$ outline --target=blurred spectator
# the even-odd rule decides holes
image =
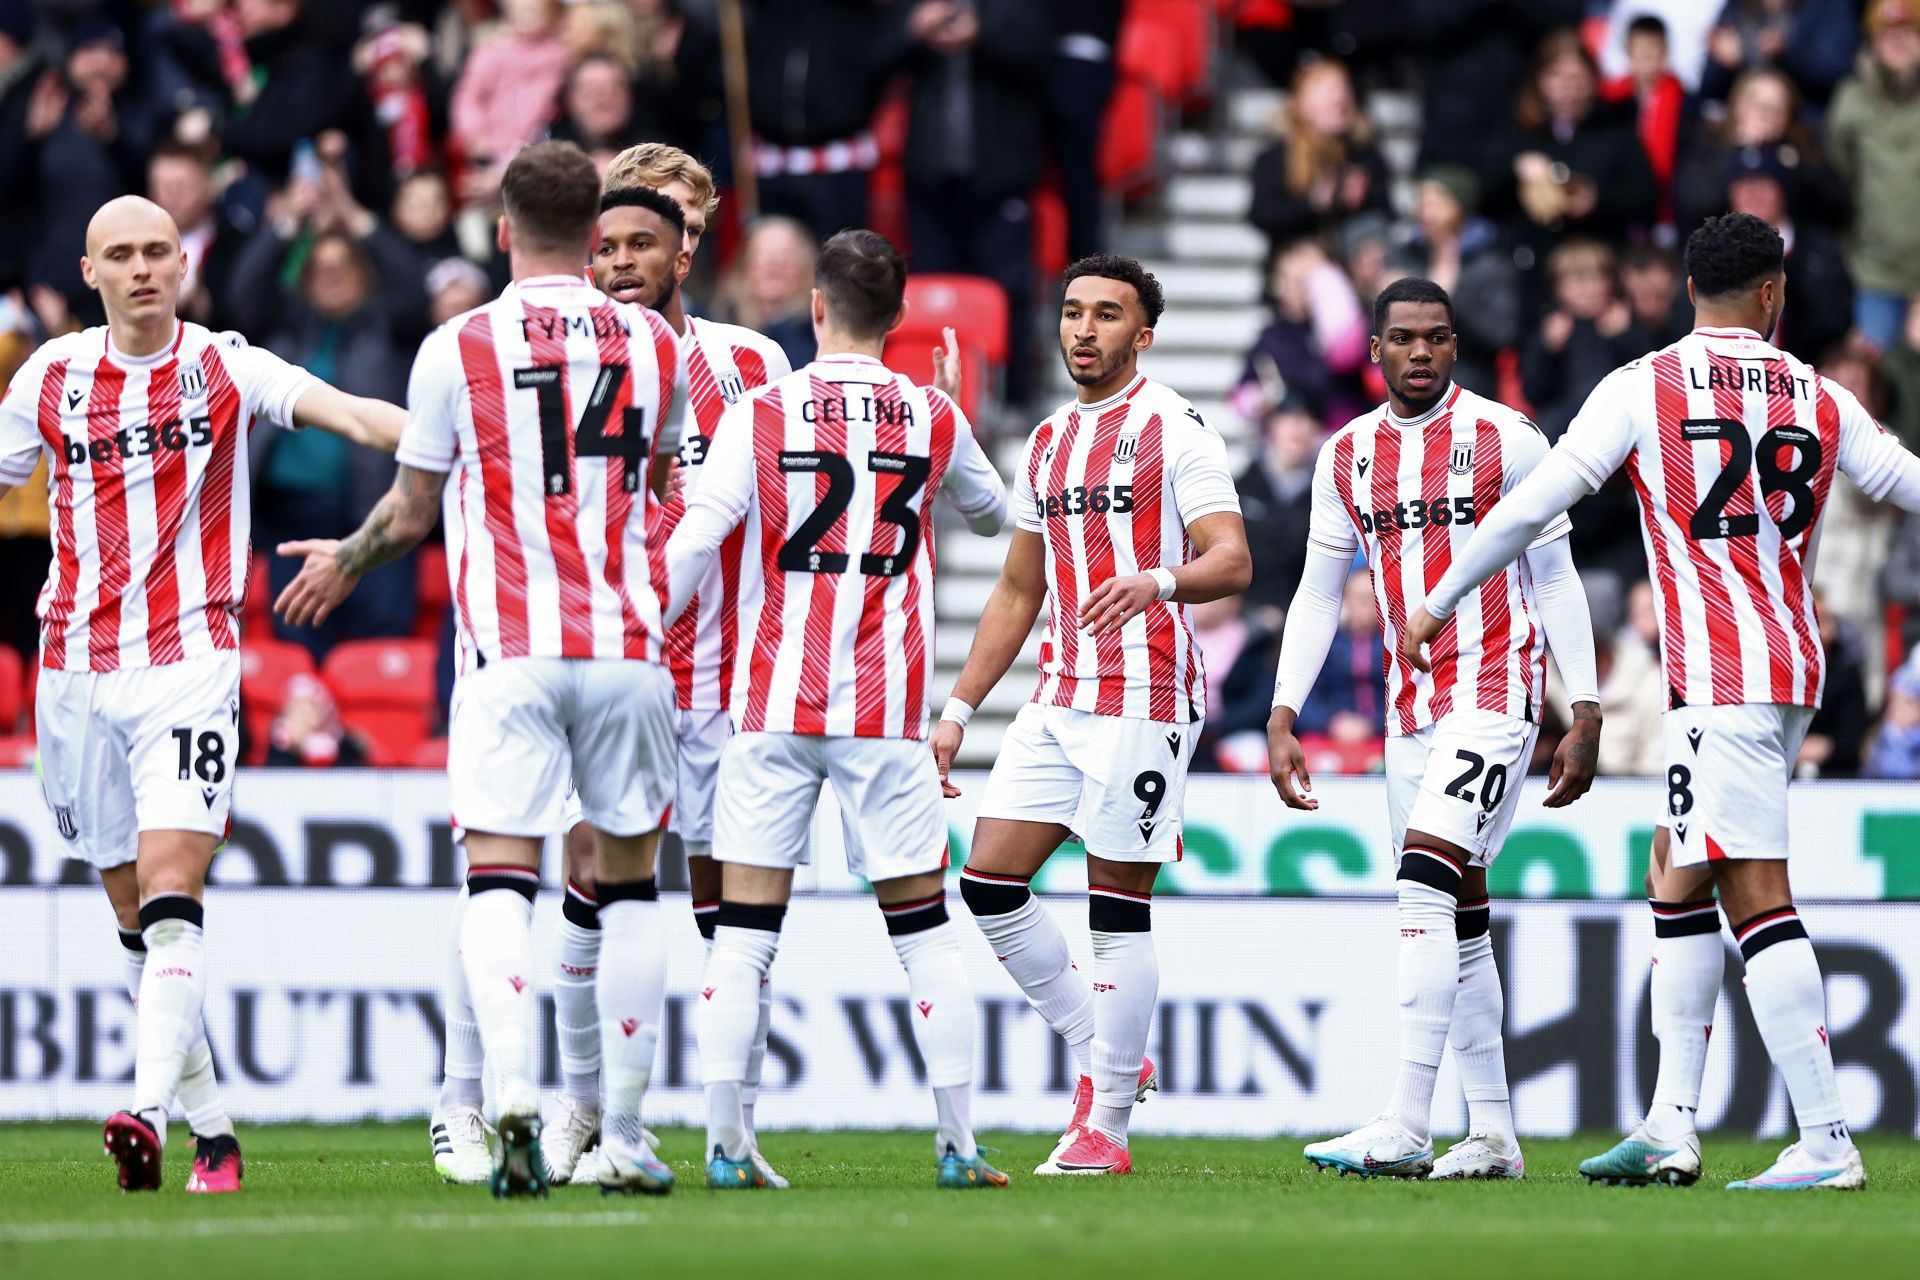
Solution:
[[[1726,174],[1733,157],[1744,148],[1772,148],[1788,178],[1788,199],[1796,219],[1818,223],[1835,232],[1846,226],[1853,209],[1846,182],[1828,162],[1814,130],[1804,121],[1798,90],[1783,72],[1763,66],[1742,74],[1734,83],[1725,111],[1717,123],[1695,130],[1680,159],[1674,194],[1676,223],[1681,241],[1707,217],[1726,212]]]
[[[1597,68],[1576,31],[1551,33],[1541,44],[1521,88],[1516,114],[1519,128],[1507,150],[1492,146],[1485,151],[1503,161],[1487,175],[1489,207],[1514,210],[1513,234],[1523,270],[1532,271],[1556,242],[1572,234],[1623,246],[1632,230],[1653,222],[1658,196],[1653,174],[1637,135],[1632,107],[1599,102]]]
[[[554,139],[573,142],[588,153],[603,174],[615,155],[643,139],[634,126],[632,86],[617,60],[608,54],[593,53],[574,64],[565,81],[561,117],[550,132]]]
[[[30,158],[29,117],[42,106],[43,58],[35,46],[36,15],[32,0],[0,0],[0,224],[21,229],[30,225],[34,204],[25,174]],[[0,237],[0,290],[21,283],[28,245],[21,236]]]
[[[1607,246],[1590,240],[1571,239],[1552,250],[1545,264],[1554,308],[1526,336],[1521,349],[1520,366],[1525,393],[1534,410],[1534,417],[1551,441],[1557,441],[1599,381],[1621,365],[1653,349],[1652,338],[1635,324],[1631,309],[1617,292],[1615,255]]]
[[[1871,725],[1867,684],[1865,678],[1866,646],[1859,631],[1825,606],[1821,593],[1815,593],[1820,642],[1825,656],[1826,674],[1821,703],[1814,716],[1798,754],[1796,776],[1852,777],[1860,770],[1861,750]]]
[[[429,73],[430,37],[419,25],[398,22],[391,14],[378,9],[369,11],[368,33],[353,49],[353,67],[362,78],[373,115],[384,134],[390,178],[399,181],[438,162],[432,103],[438,92]]]
[[[462,314],[485,304],[492,296],[487,276],[482,269],[468,260],[455,256],[438,261],[427,273],[426,282],[429,304],[429,323],[437,327]]]
[[[1686,295],[1680,263],[1670,251],[1651,245],[1641,245],[1627,251],[1620,260],[1620,285],[1636,326],[1647,336],[1653,351],[1667,346],[1687,335],[1693,327],[1693,307]]]
[[[1883,419],[1910,451],[1920,451],[1920,295],[1907,305],[1900,341],[1888,350],[1882,358],[1880,370],[1887,392],[1887,411]]]
[[[182,317],[218,330],[231,329],[235,323],[225,307],[234,265],[249,234],[218,202],[212,165],[204,148],[169,141],[156,148],[147,166],[147,195],[173,218],[180,231],[181,245],[187,259],[178,308]]]
[[[1485,396],[1498,395],[1496,361],[1501,351],[1517,344],[1521,334],[1521,280],[1497,227],[1478,215],[1479,183],[1472,170],[1463,166],[1445,165],[1428,169],[1417,184],[1413,236],[1388,260],[1394,276],[1413,275],[1430,279],[1448,291],[1454,301],[1458,356],[1452,375],[1455,382]]]
[[[568,48],[559,33],[555,0],[501,0],[504,28],[472,51],[455,86],[451,106],[451,141],[464,165],[460,194],[463,204],[491,207],[506,165],[519,149],[538,138],[552,120],[567,68]]]
[[[1600,705],[1605,723],[1598,754],[1598,773],[1608,776],[1656,776],[1665,772],[1661,713],[1666,705],[1665,678],[1656,652],[1637,631],[1627,625],[1627,602],[1630,597],[1615,574],[1604,571],[1586,571],[1580,574],[1593,632]],[[1568,695],[1558,664],[1549,660],[1546,706],[1564,727]]]
[[[1390,211],[1387,168],[1373,141],[1371,122],[1358,108],[1348,71],[1340,62],[1329,59],[1306,64],[1296,73],[1283,114],[1275,118],[1274,139],[1253,161],[1251,222],[1269,237],[1269,260],[1283,246],[1304,237],[1331,233],[1348,217],[1366,210]]]
[[[745,238],[733,276],[725,290],[729,320],[760,332],[778,344],[796,369],[812,360],[816,349],[811,316],[811,294],[818,247],[803,224],[791,218],[763,217],[755,222]]]
[[[429,269],[444,259],[460,255],[460,245],[452,226],[453,208],[452,195],[444,175],[434,170],[424,170],[408,176],[397,187],[390,211],[392,225],[413,249],[423,265]]]
[[[1583,0],[1529,0],[1524,4],[1503,0],[1432,0],[1395,6],[1395,13],[1422,89],[1420,166],[1447,163],[1483,166],[1490,141],[1506,134],[1512,124],[1511,103],[1503,95],[1521,81],[1534,48],[1549,31],[1581,22],[1587,7]]]
[[[1865,749],[1862,777],[1907,780],[1920,779],[1920,671],[1910,659],[1890,679],[1886,701],[1879,727]]]
[[[1786,307],[1771,341],[1811,363],[1845,338],[1854,317],[1854,288],[1838,241],[1815,223],[1802,224],[1793,219],[1788,200],[1790,173],[1779,148],[1742,148],[1729,159],[1727,205],[1730,211],[1755,215],[1770,223],[1781,234],[1786,246]]]
[[[561,30],[570,61],[576,69],[585,59],[600,57],[612,59],[623,78],[635,76],[640,66],[640,26],[634,6],[622,0],[562,0],[564,6]]]
[[[334,699],[327,685],[316,676],[300,672],[289,679],[282,708],[271,724],[265,764],[277,767],[354,767],[366,764],[367,752],[357,736],[343,725]]]
[[[1249,628],[1243,617],[1243,599],[1239,596],[1227,596],[1194,606],[1190,612],[1195,640],[1205,657],[1207,707],[1216,711],[1223,706],[1222,690],[1225,679],[1239,657],[1249,637]]]
[[[634,54],[636,62],[633,121],[635,129],[646,139],[665,142],[697,155],[706,155],[724,162],[729,158],[725,125],[724,82],[717,26],[709,4],[703,13],[676,0],[605,0],[594,8],[624,9],[634,15]]]
[[[1252,579],[1245,596],[1249,608],[1272,606],[1284,610],[1289,607],[1303,571],[1312,504],[1312,482],[1315,463],[1325,436],[1322,424],[1301,397],[1293,397],[1267,414],[1260,452],[1235,479],[1253,559]]]
[[[1668,43],[1668,63],[1687,93],[1697,92],[1707,56],[1708,38],[1716,13],[1712,5],[1701,0],[1616,0],[1609,8],[1606,33],[1601,43],[1600,60],[1605,74],[1613,78],[1631,73],[1628,41],[1634,23],[1643,17],[1653,17],[1662,24]]]
[[[1887,564],[1896,513],[1894,507],[1870,500],[1843,474],[1835,474],[1823,512],[1815,582],[1819,590],[1821,611],[1835,614],[1846,622],[1851,633],[1877,634],[1881,627],[1882,599],[1878,587]],[[1857,340],[1831,349],[1817,366],[1821,374],[1853,394],[1870,414],[1879,415],[1884,399],[1869,348]],[[1868,673],[1868,686],[1878,688],[1882,663],[1872,661]]]
[[[1272,314],[1247,355],[1231,400],[1248,421],[1262,421],[1267,408],[1298,394],[1330,423],[1342,424],[1370,408],[1361,389],[1361,371],[1368,363],[1370,320],[1361,308],[1346,275],[1314,240],[1304,240],[1280,252],[1274,264]]]
[[[1855,301],[1855,324],[1872,343],[1884,350],[1896,345],[1908,298],[1920,293],[1920,128],[1920,6],[1912,0],[1876,0],[1868,12],[1869,47],[1860,56],[1856,70],[1836,94],[1830,123],[1836,163],[1849,178],[1857,211],[1848,256],[1859,291]]]
[[[907,12],[908,67],[912,73],[911,112],[905,167],[911,269],[915,272],[984,275],[1000,285],[1008,301],[1007,399],[1017,405],[1028,401],[1032,383],[1031,336],[1034,281],[1030,195],[1040,177],[1042,152],[1040,84],[1052,38],[1047,8],[1021,0],[977,0],[969,5],[947,0],[918,0]]]
[[[1302,705],[1295,724],[1297,736],[1323,735],[1345,744],[1380,738],[1384,730],[1385,700],[1383,656],[1378,610],[1368,570],[1360,569],[1349,577],[1343,595],[1340,622],[1318,680]]]
[[[1114,59],[1122,15],[1122,0],[1083,0],[1074,4],[1052,4],[1054,52],[1046,73],[1046,118],[1053,162],[1059,173],[1068,224],[1068,261],[1076,260],[1102,249],[1101,218],[1104,200],[1096,170],[1102,120],[1115,83]]]
[[[870,0],[744,0],[750,109],[761,212],[797,218],[820,242],[843,228],[867,226],[867,183],[878,162],[878,148],[870,126],[888,80],[902,61],[906,25],[922,6],[901,3],[885,14]]]
[[[7,644],[23,655],[35,653],[40,639],[34,604],[46,579],[51,555],[46,465],[43,457],[30,479],[0,498],[0,644]],[[4,389],[35,347],[34,318],[24,295],[18,289],[0,293],[0,389]],[[0,726],[0,735],[10,731],[8,726]]]
[[[1395,268],[1390,256],[1394,243],[1394,224],[1387,214],[1375,210],[1358,214],[1344,221],[1334,237],[1341,267],[1346,271],[1361,308],[1369,312],[1380,291],[1406,272]],[[1380,393],[1384,396],[1384,382]]]
[[[1854,0],[1727,0],[1708,39],[1708,57],[1699,86],[1703,96],[1723,100],[1740,72],[1761,65],[1777,66],[1789,75],[1809,102],[1823,106],[1847,71],[1860,40]]]
[[[1659,16],[1642,15],[1631,20],[1626,36],[1627,72],[1604,82],[1602,96],[1608,102],[1633,101],[1637,106],[1639,139],[1654,175],[1659,195],[1658,220],[1665,225],[1673,221],[1673,182],[1687,94],[1671,65],[1667,25]]]

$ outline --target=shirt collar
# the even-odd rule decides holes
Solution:
[[[155,367],[172,359],[180,347],[184,337],[184,326],[176,317],[173,335],[170,341],[155,352],[142,356],[132,356],[121,351],[113,344],[110,327],[106,327],[103,339],[103,347],[108,357],[116,364],[129,369],[141,369]]]
[[[1393,411],[1391,399],[1386,404],[1386,417],[1394,425],[1402,427],[1424,426],[1439,416],[1452,410],[1460,394],[1460,387],[1449,383],[1448,387],[1429,409],[1414,417],[1402,417]]]
[[[1097,402],[1085,403],[1074,400],[1072,407],[1075,412],[1097,414],[1133,397],[1146,382],[1145,374],[1137,374],[1135,378],[1121,390]]]

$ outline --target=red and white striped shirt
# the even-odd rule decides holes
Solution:
[[[1004,512],[1005,490],[957,406],[938,390],[919,387],[869,357],[841,355],[819,359],[728,409],[668,549],[671,618],[728,534],[743,527],[747,546],[739,590],[739,643],[729,710],[739,731],[917,739],[925,736],[933,635],[932,496],[941,487],[975,528],[997,529]]]
[[[658,660],[662,657],[659,599],[652,582],[645,514],[646,486],[653,456],[679,446],[685,377],[677,338],[657,313],[611,300],[578,278],[553,276],[517,281],[493,302],[449,321],[427,338],[416,359],[409,388],[408,420],[396,456],[401,464],[451,475],[443,499],[449,570],[463,650],[484,660],[532,656]]]
[[[1117,633],[1095,637],[1078,622],[1081,604],[1092,590],[1111,578],[1185,564],[1194,557],[1186,528],[1208,514],[1241,510],[1222,440],[1182,395],[1141,375],[1122,391],[1096,404],[1067,403],[1036,428],[1027,442],[1016,479],[1015,508],[1020,528],[1044,536],[1050,612],[1040,652],[1036,703],[1171,724],[1205,718],[1205,676],[1186,604],[1156,600]]]
[[[750,329],[691,317],[680,345],[687,367],[689,394],[684,416],[680,457],[689,490],[699,484],[706,457],[726,409],[751,392],[791,373],[789,361],[777,343]],[[684,710],[725,710],[728,706],[738,634],[739,586],[746,534],[738,528],[724,542],[694,598],[667,633],[667,661],[674,680],[678,707]],[[684,511],[684,495],[650,512],[649,547],[663,547]]]
[[[1671,705],[1781,704],[1819,706],[1825,670],[1811,586],[1820,518],[1837,467],[1875,500],[1887,496],[1909,455],[1847,391],[1747,329],[1699,329],[1669,347],[1615,371],[1596,387],[1556,449],[1595,487],[1624,464],[1638,497],[1658,601],[1665,671]]]
[[[251,553],[247,434],[258,416],[292,427],[295,403],[318,379],[240,337],[181,322],[172,343],[153,356],[134,358],[113,350],[106,326],[54,339],[37,350],[17,373],[0,407],[0,484],[17,485],[28,480],[41,453],[47,454],[53,563],[36,611],[42,622],[41,663],[48,670],[102,671],[163,665],[236,648]]]
[[[1400,637],[1410,614],[1422,607],[1477,525],[1549,452],[1545,438],[1533,422],[1506,406],[1456,386],[1420,418],[1401,419],[1386,405],[1347,424],[1324,444],[1316,466],[1309,543],[1336,555],[1366,554],[1381,620],[1388,699],[1384,728],[1391,735],[1413,734],[1455,710],[1476,709],[1535,721],[1544,696],[1545,637],[1526,559],[1520,557],[1465,598],[1431,647],[1432,673],[1417,671],[1400,656]],[[1531,544],[1538,547],[1568,534],[1571,525],[1561,514]]]

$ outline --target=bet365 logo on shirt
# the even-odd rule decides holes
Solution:
[[[1471,494],[1432,502],[1418,498],[1401,502],[1392,508],[1372,511],[1361,510],[1357,505],[1352,508],[1353,518],[1363,532],[1379,534],[1394,529],[1405,531],[1421,529],[1428,526],[1445,527],[1455,523],[1470,524],[1475,522],[1475,502]]]
[[[214,435],[210,417],[197,416],[184,421],[174,418],[158,424],[148,422],[84,441],[68,438],[65,443],[66,459],[71,466],[81,466],[90,459],[96,463],[103,463],[116,456],[125,461],[150,456],[161,450],[177,452],[210,444]]]

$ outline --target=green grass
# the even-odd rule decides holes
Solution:
[[[608,1199],[591,1190],[557,1189],[548,1201],[493,1202],[484,1189],[443,1187],[430,1171],[423,1125],[246,1127],[246,1192],[208,1199],[181,1193],[185,1162],[174,1157],[161,1194],[122,1195],[92,1125],[0,1125],[0,1277],[312,1276],[343,1280],[402,1275],[556,1277],[582,1273],[645,1277],[716,1273],[773,1280],[810,1276],[1143,1277],[1237,1272],[1254,1276],[1382,1272],[1445,1276],[1815,1277],[1819,1280],[1920,1275],[1920,1144],[1889,1138],[1862,1141],[1871,1181],[1864,1193],[1725,1194],[1718,1183],[1765,1167],[1777,1145],[1708,1138],[1708,1180],[1690,1190],[1589,1188],[1572,1169],[1613,1138],[1529,1142],[1526,1183],[1425,1185],[1343,1179],[1305,1166],[1297,1142],[1141,1138],[1134,1145],[1140,1171],[1127,1180],[1042,1180],[1026,1175],[1050,1144],[1034,1135],[990,1137],[1015,1183],[1009,1191],[935,1192],[926,1135],[854,1132],[767,1134],[764,1147],[796,1188],[788,1193],[712,1194],[699,1187],[696,1134],[675,1130],[662,1136],[682,1186],[668,1199]]]

